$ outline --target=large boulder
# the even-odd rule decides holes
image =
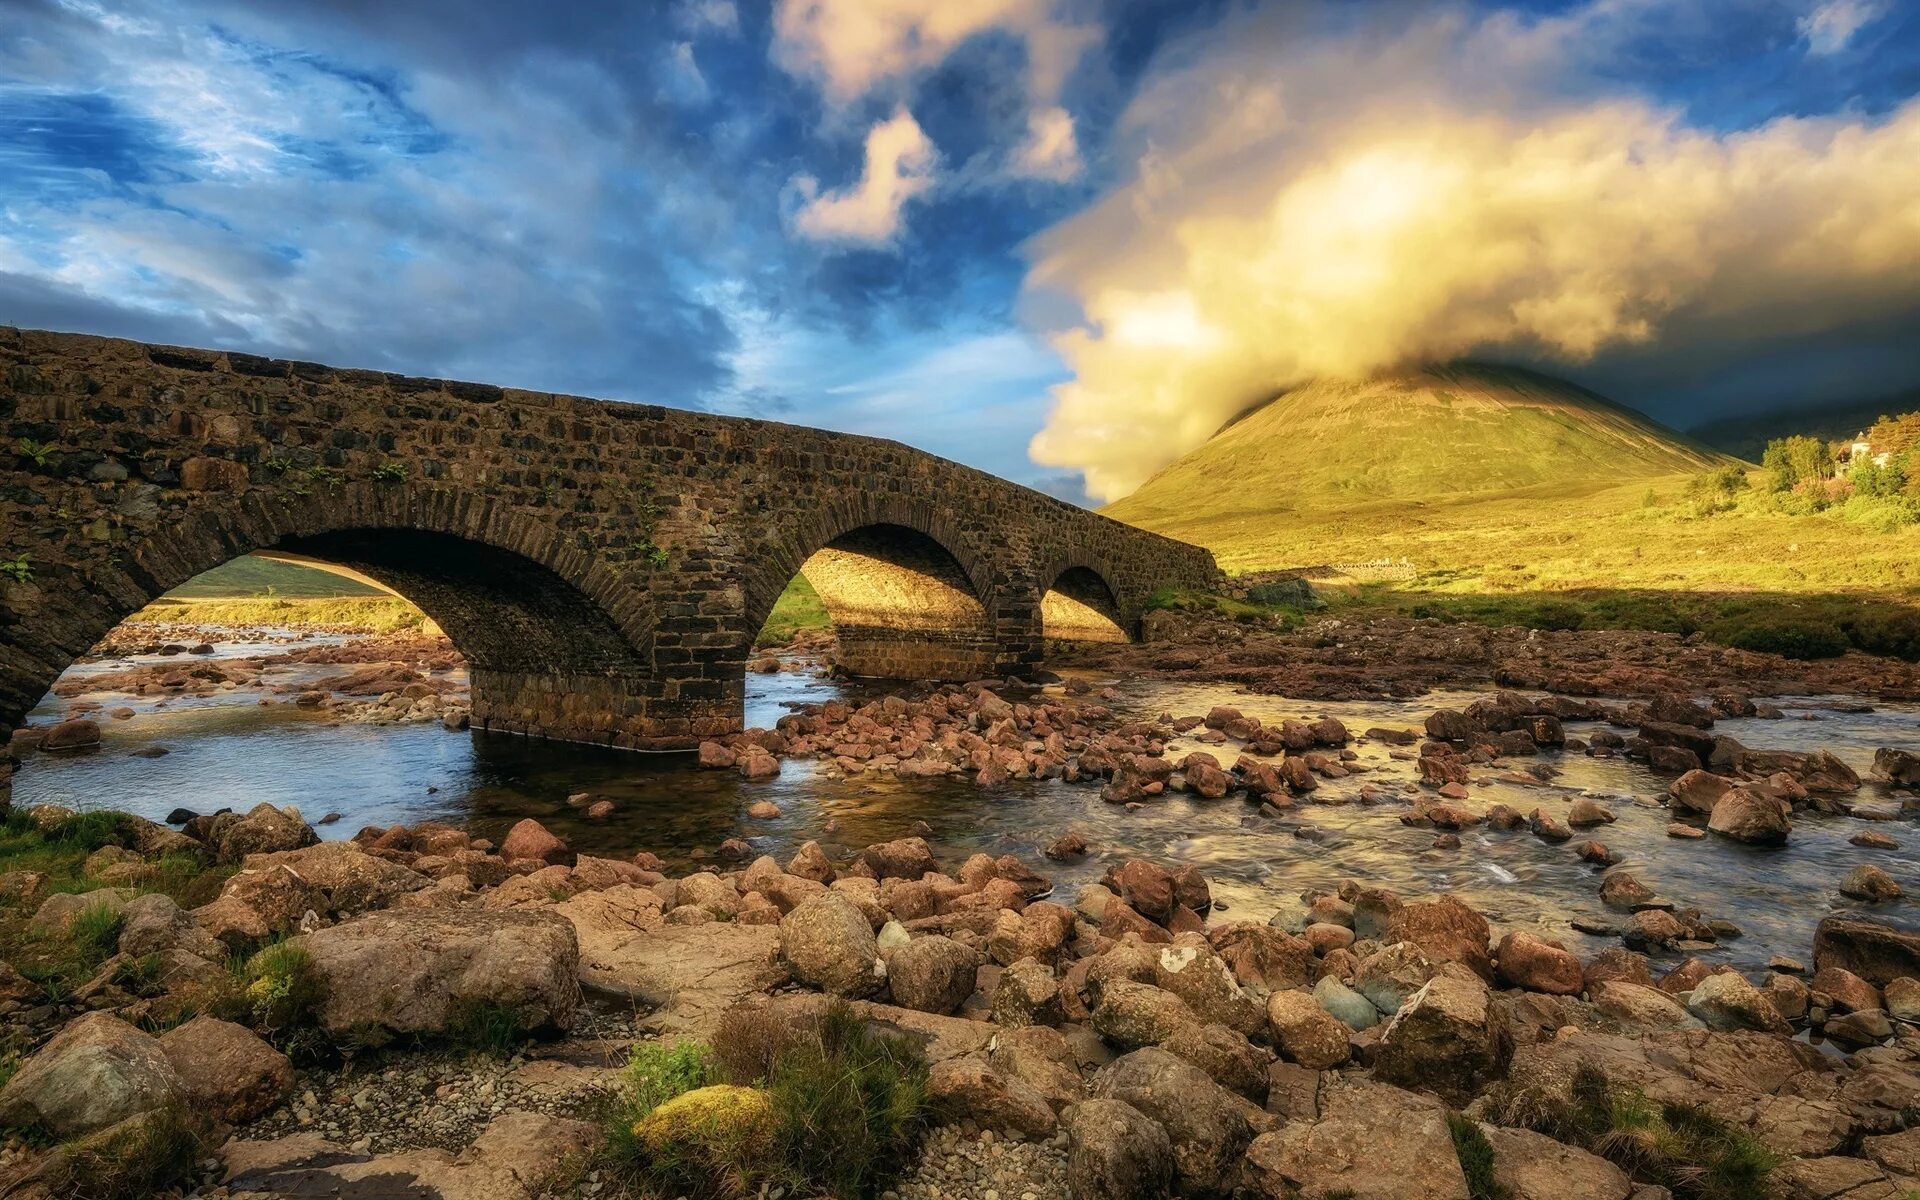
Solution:
[[[242,863],[243,869],[264,871],[283,865],[322,892],[328,911],[339,914],[352,914],[389,905],[401,895],[426,888],[433,882],[426,876],[394,862],[366,852],[354,842],[325,842],[300,849],[248,855]]]
[[[269,1141],[230,1140],[219,1151],[226,1169],[223,1182],[228,1193],[237,1196],[271,1196],[436,1197],[445,1200],[532,1200],[549,1194],[599,1142],[599,1132],[592,1123],[525,1111],[509,1111],[494,1118],[471,1144],[457,1155],[436,1147],[375,1155],[335,1145],[312,1133],[293,1134]],[[711,1106],[689,1114],[684,1104],[673,1115],[682,1119],[678,1128],[703,1128]],[[654,1133],[669,1122],[664,1118],[648,1131]]]
[[[274,936],[291,932],[302,923],[305,914],[327,906],[323,893],[290,867],[278,865],[259,870],[243,870],[226,881],[218,898],[191,911],[196,922],[212,936],[236,951]]]
[[[1359,1082],[1323,1088],[1319,1121],[1297,1120],[1255,1139],[1247,1150],[1243,1177],[1249,1195],[1266,1200],[1343,1196],[1373,1200],[1468,1200],[1469,1192],[1446,1121],[1445,1109],[1434,1100],[1379,1083]]]
[[[1792,1031],[1767,993],[1756,987],[1742,975],[1730,971],[1710,975],[1701,980],[1689,993],[1686,1001],[1687,1011],[1712,1029],[1726,1031],[1747,1029],[1790,1036]]]
[[[1821,920],[1816,930],[1813,953],[1816,970],[1834,967],[1846,970],[1875,985],[1884,986],[1901,977],[1920,977],[1920,935],[1895,929],[1878,922],[1843,916],[1830,916]]]
[[[244,815],[220,822],[215,826],[214,847],[221,861],[236,864],[252,854],[288,851],[315,844],[319,838],[291,806],[284,810],[263,802]]]
[[[1513,931],[1502,938],[1497,951],[1497,970],[1500,981],[1510,986],[1555,995],[1576,995],[1583,989],[1583,973],[1579,959],[1557,942],[1542,938],[1524,931]]]
[[[1634,1183],[1621,1169],[1603,1158],[1531,1131],[1482,1125],[1481,1130],[1493,1151],[1493,1179],[1497,1194],[1510,1200],[1625,1200],[1634,1193]]]
[[[297,937],[292,943],[305,948],[327,989],[320,1022],[330,1034],[382,1030],[399,1034],[441,1034],[468,1006],[487,1005],[511,1010],[520,1029],[570,1028],[580,997],[578,941],[572,924],[554,914],[506,910],[413,908],[378,912]]]
[[[1492,960],[1489,951],[1490,926],[1483,916],[1449,893],[1432,900],[1404,905],[1391,915],[1383,942],[1408,942],[1419,948],[1434,963],[1461,963],[1483,979],[1492,979]]]
[[[159,893],[148,893],[130,900],[121,911],[121,925],[117,948],[121,954],[134,959],[166,953],[177,949],[208,960],[222,960],[226,954],[220,943],[168,897]]]
[[[25,1062],[0,1092],[0,1125],[18,1128],[36,1125],[63,1139],[83,1136],[179,1100],[183,1082],[158,1041],[109,1013],[95,1012],[71,1021]]]
[[[937,1111],[952,1121],[968,1120],[982,1126],[1035,1138],[1050,1137],[1056,1129],[1056,1116],[1047,1098],[1029,1083],[996,1070],[984,1054],[970,1053],[933,1064],[928,1079],[928,1099]]]
[[[1181,943],[1158,948],[1154,962],[1154,984],[1184,1000],[1202,1021],[1224,1025],[1249,1036],[1262,1030],[1267,1022],[1262,1006],[1241,988],[1232,971],[1223,960],[1204,944],[1189,944],[1184,935]]]
[[[887,962],[887,979],[894,1004],[914,1010],[945,1015],[957,1010],[975,990],[977,973],[981,960],[977,952],[943,935],[929,934],[915,939],[893,951]]]
[[[1348,1029],[1325,1009],[1312,993],[1302,991],[1274,992],[1269,996],[1266,1014],[1271,1026],[1274,1043],[1286,1059],[1314,1070],[1327,1070],[1344,1064],[1350,1056]],[[1363,1006],[1367,1003],[1356,996]]]
[[[938,871],[937,863],[927,842],[921,837],[910,837],[871,845],[861,851],[859,858],[879,879],[896,878],[918,880],[925,874]]]
[[[886,980],[886,968],[880,957],[873,927],[860,907],[840,891],[829,891],[804,901],[779,921],[780,951],[799,980],[824,991],[847,997],[864,997],[878,990]]]
[[[1173,1148],[1165,1128],[1125,1102],[1113,1099],[1096,1099],[1084,1101],[1071,1111],[1066,1121],[1068,1187],[1075,1200],[1162,1200],[1172,1192],[1174,1169]]]
[[[502,841],[500,849],[501,857],[509,862],[529,861],[549,865],[560,865],[570,861],[569,851],[566,843],[532,818],[524,818],[513,826]]]
[[[1090,1015],[1090,1025],[1100,1035],[1116,1045],[1129,1049],[1159,1045],[1181,1029],[1201,1024],[1193,1010],[1177,995],[1154,986],[1126,979],[1114,979],[1101,984],[1099,998]]]
[[[1256,1131],[1249,1117],[1251,1106],[1181,1058],[1158,1048],[1143,1048],[1124,1055],[1097,1072],[1090,1085],[1092,1098],[1122,1101],[1164,1129],[1172,1146],[1176,1179],[1182,1193],[1202,1193],[1221,1188]]]
[[[1733,840],[1755,845],[1777,846],[1786,844],[1792,828],[1788,808],[1785,802],[1746,788],[1736,788],[1726,793],[1715,803],[1708,824],[1710,831]]]
[[[293,1087],[293,1071],[286,1057],[244,1026],[202,1015],[163,1034],[159,1045],[181,1080],[185,1094],[195,1111],[234,1125],[250,1120],[274,1108]]]
[[[1464,1107],[1483,1086],[1501,1076],[1511,1051],[1511,1040],[1500,1008],[1491,1004],[1488,990],[1479,981],[1453,974],[1441,974],[1412,995],[1384,1031],[1375,1049],[1375,1073],[1385,1082],[1428,1090]]]

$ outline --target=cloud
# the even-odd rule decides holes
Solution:
[[[709,33],[736,35],[741,31],[736,5],[729,0],[682,0],[674,8],[674,23],[682,30],[692,33]]]
[[[1446,13],[1403,30],[1304,37],[1299,27],[1237,22],[1187,48],[1136,97],[1122,125],[1135,150],[1132,176],[1090,208],[1041,235],[1030,247],[1029,302],[1035,311],[1070,303],[1079,319],[1053,323],[1053,344],[1072,370],[1030,452],[1039,464],[1084,470],[1092,496],[1115,499],[1206,438],[1247,404],[1314,377],[1362,377],[1410,363],[1497,352],[1577,364],[1612,349],[1810,334],[1920,305],[1920,209],[1915,208],[1912,164],[1920,159],[1920,99],[1883,117],[1784,118],[1732,133],[1692,127],[1677,115],[1630,97],[1575,99],[1559,93],[1592,26],[1633,5],[1604,0],[1556,25]]]
[[[1884,13],[1884,5],[1878,0],[1824,0],[1798,22],[1798,30],[1808,43],[1810,52],[1819,55],[1836,54],[1846,49],[1860,29],[1878,19]]]
[[[1073,119],[1065,109],[1056,106],[1034,111],[1029,118],[1027,139],[1016,153],[1012,164],[1015,173],[1028,177],[1063,182],[1076,177],[1082,168]]]
[[[818,182],[810,175],[797,176],[792,186],[805,201],[793,217],[794,228],[806,237],[822,241],[880,244],[890,241],[900,229],[902,209],[907,202],[934,184],[939,155],[912,115],[902,106],[891,118],[872,127],[865,138],[864,171],[856,184],[836,192],[820,193]]]
[[[1059,103],[1069,76],[1085,52],[1101,40],[1101,27],[1069,16],[1065,0],[887,0],[779,0],[774,13],[774,60],[793,75],[818,81],[830,102],[842,106],[938,66],[970,39],[993,32],[1019,39],[1026,52],[1025,87],[1030,111],[1028,139],[1015,151],[1009,167],[1015,175],[1061,181],[1076,176],[1081,166],[1071,116]]]

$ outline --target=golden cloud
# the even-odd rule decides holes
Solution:
[[[1139,148],[1130,180],[1033,243],[1029,293],[1070,299],[1083,319],[1051,336],[1075,378],[1056,389],[1050,420],[1029,448],[1036,462],[1084,471],[1091,496],[1115,500],[1201,441],[1252,401],[1315,377],[1362,378],[1405,365],[1510,349],[1578,363],[1609,347],[1734,326],[1745,336],[1817,331],[1920,304],[1920,99],[1878,120],[1855,115],[1779,120],[1732,134],[1704,130],[1636,99],[1575,103],[1555,99],[1547,81],[1592,23],[1522,25],[1503,17],[1475,26],[1452,14],[1389,41],[1294,44],[1287,54],[1229,35],[1144,89],[1122,126]]]

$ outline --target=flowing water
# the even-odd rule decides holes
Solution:
[[[830,853],[909,834],[925,821],[937,853],[952,865],[976,849],[1041,862],[1040,849],[1069,828],[1082,834],[1094,852],[1074,865],[1045,864],[1063,899],[1124,856],[1200,865],[1229,918],[1265,918],[1280,896],[1350,878],[1393,887],[1409,897],[1452,890],[1499,924],[1536,926],[1586,955],[1614,942],[1571,930],[1572,919],[1619,919],[1598,903],[1599,870],[1525,831],[1463,830],[1458,849],[1435,849],[1435,831],[1402,825],[1400,801],[1357,802],[1363,784],[1394,795],[1414,773],[1378,742],[1356,747],[1364,773],[1329,781],[1287,817],[1266,817],[1241,799],[1208,801],[1177,794],[1134,811],[1103,803],[1096,787],[1041,780],[984,791],[961,779],[838,778],[826,765],[789,759],[776,779],[748,782],[729,771],[699,771],[687,755],[645,755],[496,735],[451,733],[436,725],[352,725],[239,688],[200,698],[89,697],[136,710],[132,719],[102,719],[103,746],[91,754],[31,756],[16,777],[14,803],[121,809],[160,819],[179,806],[202,812],[266,802],[296,805],[310,821],[338,813],[321,835],[344,838],[363,826],[442,820],[497,838],[518,818],[535,816],[583,852],[651,851],[684,868],[732,835],[782,859],[804,840],[820,839]],[[1851,866],[1870,861],[1920,893],[1920,837],[1906,813],[1887,823],[1801,813],[1787,849],[1759,850],[1712,837],[1684,842],[1667,837],[1668,811],[1653,804],[1667,782],[1633,760],[1548,752],[1540,757],[1563,772],[1550,786],[1494,783],[1472,789],[1476,808],[1497,802],[1561,815],[1574,794],[1601,799],[1619,820],[1591,832],[1662,896],[1732,920],[1747,933],[1706,956],[1754,968],[1776,952],[1807,960],[1816,921],[1845,906],[1835,887]],[[1836,696],[1783,699],[1787,720],[1724,720],[1715,729],[1756,748],[1832,750],[1865,776],[1876,748],[1920,742],[1920,705],[1883,704],[1855,713]],[[1230,686],[1120,681],[1115,708],[1140,715],[1201,713],[1223,702],[1266,720],[1336,715],[1356,734],[1372,726],[1415,728],[1434,707],[1468,703],[1472,693],[1436,693],[1411,701],[1328,703],[1241,694]],[[792,706],[849,695],[845,688],[798,672],[748,676],[748,724],[768,727]],[[616,802],[616,815],[605,824],[587,824],[565,800],[581,791]],[[1920,927],[1920,903],[1903,899],[1876,908],[1878,919]],[[1867,827],[1893,833],[1902,849],[1864,850],[1846,839]],[[1855,801],[1897,811],[1899,799],[1869,781]],[[279,667],[267,679],[287,684],[340,667]],[[744,814],[757,799],[774,800],[783,815],[757,822]],[[1177,739],[1168,753],[1211,748],[1229,765],[1234,751]],[[56,721],[64,705],[49,697],[32,720]],[[86,673],[152,660],[132,658],[74,668]],[[222,657],[278,648],[229,642]],[[171,751],[161,758],[137,757],[131,752],[158,744]]]

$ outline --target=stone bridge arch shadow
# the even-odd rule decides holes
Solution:
[[[1075,564],[1054,572],[1041,597],[1040,610],[1042,634],[1045,641],[1124,643],[1136,640],[1139,633],[1139,603],[1125,604],[1110,583],[1111,571],[1086,564]]]
[[[941,514],[914,506],[868,502],[825,513],[801,528],[787,531],[760,559],[746,581],[741,632],[749,648],[784,590],[798,574],[816,590],[835,628],[840,669],[855,677],[965,680],[994,675],[1005,667],[1005,631],[994,604],[1000,589],[983,556],[974,553],[963,531]]]
[[[294,505],[251,497],[236,502],[211,498],[158,528],[134,549],[81,580],[50,576],[11,591],[17,622],[0,648],[0,717],[17,726],[63,671],[129,614],[207,570],[253,551],[277,550],[352,568],[415,603],[444,630],[469,665],[475,728],[641,748],[650,697],[658,690],[651,670],[652,609],[649,599],[594,556],[569,546],[561,534],[525,513],[500,513],[484,502],[451,489],[350,483]]]

